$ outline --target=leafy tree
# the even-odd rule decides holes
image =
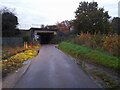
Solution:
[[[118,17],[114,17],[112,20],[111,25],[112,23],[112,27],[115,33],[118,33],[116,34],[120,35],[120,18]]]
[[[18,19],[16,15],[8,9],[7,8],[3,8],[5,9],[0,10],[0,14],[2,14],[2,36],[5,37],[10,37],[18,35],[20,32],[16,27],[17,27],[18,23]]]
[[[73,24],[75,28],[79,33],[82,32],[86,33],[88,32],[93,34],[96,33],[105,33],[105,34],[109,32],[110,30],[110,25],[109,20],[110,16],[109,16],[107,11],[103,11],[105,10],[102,8],[98,8],[98,6],[97,2],[89,2],[91,3],[85,2],[81,2],[80,1],[79,6],[75,12],[76,16],[74,17],[77,19],[75,19]]]

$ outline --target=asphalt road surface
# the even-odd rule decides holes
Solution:
[[[54,47],[56,46],[53,45],[43,45],[39,53],[32,62],[32,63],[25,74],[24,74],[16,84],[14,88],[99,88],[97,84],[74,62],[70,57],[66,55],[61,51]]]

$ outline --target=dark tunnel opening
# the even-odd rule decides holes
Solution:
[[[37,33],[38,36],[39,34],[39,43],[42,44],[50,44],[51,41],[54,36],[54,33]]]

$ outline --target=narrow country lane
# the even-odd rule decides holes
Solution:
[[[86,74],[72,59],[56,48],[55,47],[54,45],[43,45],[38,55],[32,63],[25,74],[22,76],[20,80],[16,83],[15,88],[99,88],[93,80],[87,75]]]

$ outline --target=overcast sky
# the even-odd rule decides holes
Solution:
[[[69,20],[74,19],[75,13],[74,13],[77,8],[79,4],[79,2],[83,1],[87,1],[89,2],[93,1],[93,0],[4,0],[0,0],[0,8],[4,7],[5,6],[9,8],[15,9],[15,12],[18,17],[19,21],[19,28],[24,28],[28,29],[32,26],[37,27],[42,24],[48,25],[57,24],[55,23],[60,22],[64,20]],[[94,0],[95,1],[98,2],[99,6],[100,7],[104,7],[105,10],[109,12],[109,15],[113,17],[117,17],[118,15],[118,1],[120,0]]]

